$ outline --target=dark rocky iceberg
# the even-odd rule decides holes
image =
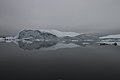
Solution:
[[[45,32],[42,32],[38,30],[25,30],[21,31],[17,37],[17,39],[22,39],[29,40],[33,40],[37,39],[42,40],[56,40],[57,38],[57,36],[53,34]]]

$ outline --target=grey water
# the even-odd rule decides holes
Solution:
[[[120,78],[120,48],[119,46],[107,45],[103,46],[97,45],[92,44],[94,45],[79,46],[79,47],[74,44],[74,45],[68,44],[64,44],[50,43],[44,44],[33,42],[35,43],[29,44],[19,42],[18,45],[17,45],[13,43],[9,43],[1,42],[0,45],[0,80],[119,80]],[[45,50],[41,50],[42,48],[43,46]],[[74,46],[75,47],[70,47],[70,46]],[[46,49],[46,48],[50,48],[51,49]],[[59,46],[63,46],[63,48],[61,47]],[[66,47],[65,45],[66,45],[68,46]],[[52,50],[51,48],[52,46]]]

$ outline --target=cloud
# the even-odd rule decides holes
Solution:
[[[84,25],[84,29],[88,30],[89,32],[88,27],[92,32],[92,30],[112,28],[119,27],[120,25],[120,15],[119,17],[120,12],[119,7],[120,9],[120,0],[0,0],[0,25],[8,25],[5,27],[8,28],[7,26],[11,26],[11,28],[15,28],[18,29],[18,26],[25,26],[36,25],[36,26],[43,25],[47,25],[45,26],[51,25],[56,26],[59,30],[59,26],[57,27],[57,24],[63,26],[62,29],[66,29],[69,28],[74,29],[74,26],[76,29],[77,30],[79,29],[82,30]],[[53,27],[51,26],[51,28],[55,28]],[[112,25],[114,26],[109,26]],[[73,27],[71,27],[72,25]],[[25,27],[21,27],[23,28]],[[93,26],[94,25],[96,26]]]

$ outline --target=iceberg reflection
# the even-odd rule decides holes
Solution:
[[[38,49],[43,50],[55,50],[65,48],[73,48],[80,47],[84,47],[88,45],[92,45],[96,43],[94,42],[65,42],[51,41],[18,41],[17,44],[21,49],[28,50],[40,50]]]
[[[18,46],[21,48],[25,50],[29,50],[38,49],[50,47],[54,45],[56,45],[57,42],[49,41],[51,42],[47,41],[28,41],[24,42],[22,41],[18,41]]]

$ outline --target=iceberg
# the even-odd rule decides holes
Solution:
[[[21,32],[26,31],[24,30],[28,31],[33,30],[31,31],[36,31],[36,34],[38,32],[45,33],[49,33],[57,36],[58,37],[66,37],[64,36],[74,37],[80,35],[80,33],[72,32],[65,32],[57,30],[51,29],[25,29],[21,31],[18,33],[19,34],[14,37],[17,38]]]
[[[2,38],[1,36],[0,41],[1,42],[5,41],[5,38]]]
[[[53,34],[46,32],[42,32],[38,30],[25,30],[21,31],[17,36],[14,37],[17,39],[30,40],[38,40],[38,39],[42,41],[47,40],[56,40],[57,38],[57,36]]]

